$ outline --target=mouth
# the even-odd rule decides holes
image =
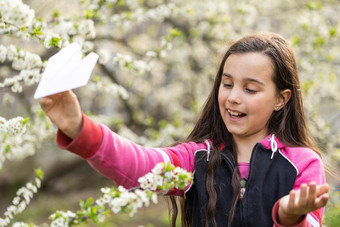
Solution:
[[[228,109],[228,113],[230,117],[234,119],[238,119],[246,116],[246,114],[240,112],[232,111]]]

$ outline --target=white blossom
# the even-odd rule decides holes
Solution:
[[[151,63],[148,63],[142,60],[133,60],[131,56],[129,55],[123,55],[119,53],[117,53],[116,57],[113,58],[114,63],[118,64],[119,67],[128,69],[135,72],[139,75],[142,75],[147,72],[151,70]]]
[[[4,219],[0,218],[0,226],[2,227],[7,226],[14,217],[14,215],[16,215],[23,212],[27,206],[30,202],[30,201],[33,197],[33,194],[37,192],[37,188],[39,188],[39,186],[34,184],[30,182],[28,182],[25,187],[22,187],[18,189],[16,193],[17,195],[13,200],[12,205],[9,206],[4,213],[5,217]],[[21,226],[26,227],[25,223],[16,223],[12,226]],[[38,176],[35,178],[38,179]]]
[[[29,120],[29,126],[31,127],[26,127],[26,124],[22,125],[22,120],[25,118],[13,118],[10,123],[4,118],[0,117],[0,137],[2,143],[0,143],[0,169],[6,159],[11,160],[21,160],[31,155],[35,154],[36,150],[41,146],[42,141],[51,136],[55,134],[55,128],[51,125],[50,121],[46,119],[46,116],[38,115],[41,111],[40,106],[36,105],[31,108],[31,110],[35,117]],[[6,136],[2,133],[13,133],[15,132],[19,132],[11,136]],[[39,188],[41,182],[37,177],[35,183]],[[24,134],[20,134],[19,131],[23,133]],[[10,127],[15,127],[11,129]]]
[[[44,39],[44,46],[47,48],[49,48],[53,46],[54,43],[55,45],[56,46],[60,48],[62,45],[62,40],[59,34],[54,33],[50,35],[47,35]]]
[[[147,51],[146,56],[149,57],[156,57],[157,55],[157,53],[153,51]]]
[[[81,22],[78,27],[79,33],[79,34],[83,35],[88,38],[95,38],[96,34],[94,26],[94,22],[93,21],[88,19],[89,20],[85,20],[81,21]]]
[[[108,51],[104,49],[99,49],[101,50],[97,50],[99,51],[97,52],[99,56],[99,63],[101,64],[105,64],[109,62],[110,58],[111,57],[109,52]]]
[[[82,48],[84,52],[89,52],[93,50],[94,48],[94,43],[89,41],[85,41],[83,44]]]
[[[0,13],[5,21],[7,21],[19,27],[24,26],[28,26],[31,24],[35,14],[34,10],[31,9],[25,4],[20,0],[0,0]]]
[[[54,28],[54,32],[58,34],[64,39],[69,39],[69,36],[72,36],[77,34],[77,30],[75,24],[71,21],[67,21],[62,19],[62,20],[58,22],[58,23]]]
[[[21,134],[25,133],[26,129],[26,125],[24,122],[24,118],[22,117],[16,117],[9,120],[4,119],[6,118],[0,117],[0,132],[7,133],[11,135]]]

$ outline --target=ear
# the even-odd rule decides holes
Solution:
[[[275,111],[278,111],[284,107],[289,100],[291,96],[291,91],[290,89],[286,89],[282,91],[278,94],[277,102],[274,108]]]

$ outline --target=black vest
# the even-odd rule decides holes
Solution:
[[[288,194],[293,187],[297,174],[296,170],[289,161],[279,154],[274,155],[273,159],[271,159],[272,150],[267,150],[259,143],[254,146],[250,162],[249,173],[246,185],[244,197],[238,201],[232,226],[273,227],[272,214],[272,209],[276,201],[283,196]],[[188,204],[191,221],[193,227],[204,227],[206,219],[206,208],[209,200],[206,186],[207,152],[202,150],[195,153],[195,162],[194,181],[191,187],[185,195]],[[221,168],[215,168],[215,173],[214,177],[217,196],[217,201],[215,215],[215,219],[218,227],[227,226],[229,213],[233,196],[233,190],[231,184],[231,179],[235,166],[229,152],[225,149],[221,151],[222,161]],[[211,220],[209,220],[209,226],[213,226]]]

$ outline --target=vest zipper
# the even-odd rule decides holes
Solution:
[[[244,191],[244,195],[243,198],[247,196],[246,192],[247,192],[251,182],[254,168],[254,164],[257,151],[261,145],[262,144],[256,144],[253,149],[250,160],[249,167],[249,172],[247,182],[245,185]],[[247,210],[248,204],[246,199],[242,204],[241,213],[242,220],[244,221],[243,224],[246,223],[248,223],[247,218]]]

